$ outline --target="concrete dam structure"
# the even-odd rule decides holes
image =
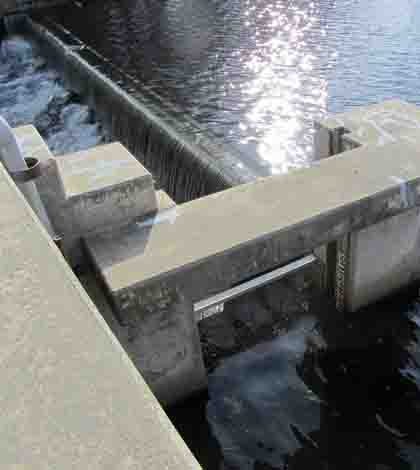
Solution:
[[[195,303],[244,280],[320,249],[347,236],[358,237],[365,243],[376,240],[383,266],[379,280],[362,262],[365,255],[363,243],[352,247],[351,260],[360,258],[358,271],[351,271],[351,293],[359,304],[366,296],[360,276],[369,277],[380,290],[369,290],[369,301],[386,294],[417,276],[416,245],[410,242],[408,251],[397,250],[399,257],[413,261],[413,266],[406,262],[403,272],[393,250],[397,227],[401,238],[414,233],[412,215],[418,210],[420,173],[417,144],[394,137],[396,141],[382,146],[369,144],[326,159],[311,168],[255,182],[177,206],[162,192],[155,192],[150,174],[119,144],[111,144],[55,161],[33,127],[15,129],[26,156],[54,162],[37,182],[52,221],[62,238],[61,249],[71,265],[84,246],[113,305],[115,317],[109,322],[116,336],[158,399],[165,405],[206,386],[206,374],[202,360],[194,307]],[[63,266],[58,250],[46,241],[48,237],[10,180],[4,173],[3,218],[9,217],[12,206],[13,224],[6,219],[3,224],[3,249],[14,254],[11,243],[26,244],[49,268],[33,272],[34,286],[45,285],[43,292],[44,302],[30,308],[48,314],[59,291],[51,288],[52,278],[47,274],[53,265]],[[14,255],[8,258],[12,264],[3,273],[3,283],[10,286],[8,297],[19,319],[22,299],[16,279],[9,276],[16,270],[28,271],[27,264],[14,266],[22,258]],[[309,197],[292,212],[282,204],[296,186],[305,187]],[[18,205],[23,211],[20,223],[30,225],[32,235],[26,239],[15,216]],[[212,223],[218,219],[231,228],[221,236],[211,230]],[[67,399],[39,377],[35,384],[43,383],[56,402]],[[65,313],[57,306],[54,322],[61,328]],[[45,242],[43,253],[32,245],[39,235]],[[10,434],[8,451],[20,454]],[[125,378],[115,378],[120,389],[128,390]],[[402,103],[384,104],[385,109],[407,107]],[[41,448],[50,441],[46,433],[40,442]],[[32,335],[24,340],[28,348],[35,339]],[[58,357],[67,353],[51,345]],[[66,380],[79,384],[78,374]],[[92,337],[84,342],[93,346],[97,340]],[[76,321],[74,311],[65,321]],[[24,453],[34,466],[34,455]],[[344,179],[347,183],[345,192],[339,183]],[[57,412],[46,406],[47,416]],[[12,237],[7,232],[13,227],[17,228]],[[81,388],[80,400],[88,399]],[[48,330],[44,330],[47,335],[43,340],[49,345]],[[78,308],[72,299],[68,307]],[[70,344],[76,344],[72,334],[69,338]],[[31,283],[27,283],[26,290],[32,292]],[[171,449],[171,459],[179,451]],[[20,250],[26,260],[29,252]],[[400,155],[398,162],[393,155],[398,151]],[[326,272],[336,268],[327,264]],[[202,230],[203,226],[207,226],[205,239]],[[31,428],[26,427],[24,432],[32,434]],[[333,139],[333,129],[326,139]],[[65,375],[73,370],[67,365]],[[52,254],[44,261],[46,251]],[[6,371],[12,365],[5,361]],[[126,369],[119,367],[119,376]],[[309,181],[319,181],[314,187]],[[143,401],[136,400],[141,409]],[[10,401],[8,408],[16,408]],[[116,424],[112,417],[111,428]],[[97,376],[93,382],[99,384]]]
[[[308,168],[255,180],[234,155],[215,145],[213,154],[198,141],[192,142],[172,127],[164,111],[150,107],[146,95],[133,97],[124,88],[132,78],[124,76],[68,36],[28,19],[22,27],[39,41],[58,64],[70,87],[83,95],[107,125],[114,142],[55,158],[34,126],[23,126],[12,130],[27,161],[37,162],[38,174],[28,176],[35,184],[58,239],[53,240],[18,188],[22,181],[0,164],[0,248],[2,252],[0,296],[4,323],[1,369],[2,435],[0,457],[2,468],[90,468],[199,469],[199,465],[161,409],[206,388],[207,377],[198,325],[205,317],[219,314],[213,307],[314,265],[319,266],[319,286],[334,297],[337,307],[349,314],[419,279],[420,149],[420,108],[398,100],[360,108],[316,123],[316,162]],[[0,162],[6,162],[5,145],[0,142]],[[189,173],[178,170],[189,166]]]

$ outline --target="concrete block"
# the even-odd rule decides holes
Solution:
[[[390,100],[382,103],[355,108],[345,113],[332,115],[323,121],[315,123],[316,134],[315,139],[315,158],[324,158],[365,145],[383,146],[390,143],[394,143],[400,140],[410,142],[418,142],[420,135],[420,108],[412,104],[397,100]]]
[[[337,297],[338,307],[347,311],[353,312],[392,293],[402,287],[420,279],[420,209],[417,207],[395,217],[391,217],[379,223],[362,230],[349,234],[347,243],[342,241],[338,246],[338,258],[343,270],[341,282],[341,298],[337,291]]]
[[[127,223],[135,219],[157,211],[157,201],[152,176],[120,143],[112,143],[58,158],[56,159],[58,172],[62,185],[64,196],[63,206],[54,215],[58,229],[66,236],[75,236]]]
[[[114,229],[153,214],[158,210],[158,202],[151,174],[119,143],[113,143],[77,153],[56,158],[55,165],[50,166],[37,184],[55,229],[62,238],[63,253],[74,267],[83,261],[80,242],[81,236]]]
[[[160,290],[158,294],[150,296],[149,301],[137,299],[135,290],[136,277],[133,272],[133,289],[129,289],[129,295],[133,297],[133,302],[121,302],[113,285],[108,283],[104,274],[107,269],[112,269],[113,264],[141,255],[149,230],[154,224],[169,223],[176,208],[176,204],[162,191],[158,191],[160,210],[156,215],[121,229],[117,232],[102,234],[87,239],[86,244],[93,263],[111,300],[118,323],[112,322],[113,330],[138,369],[161,403],[165,405],[170,405],[206,387],[207,377],[202,356],[200,340],[191,299],[181,291]],[[108,256],[104,253],[109,249]]]

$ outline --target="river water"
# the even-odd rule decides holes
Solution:
[[[287,330],[271,340],[227,358],[209,376],[208,396],[198,397],[170,411],[171,418],[206,470],[418,470],[420,464],[420,305],[416,286],[351,315],[340,314],[324,299],[320,299],[307,312],[296,313]]]
[[[308,164],[312,160],[313,121],[326,113],[346,110],[350,107],[394,97],[420,103],[418,83],[420,64],[418,45],[420,41],[420,0],[256,0],[89,0],[85,8],[70,7],[59,11],[56,16],[65,26],[129,73],[139,78],[165,99],[175,102],[217,138],[239,148],[245,160],[253,160],[255,173],[282,172]]]

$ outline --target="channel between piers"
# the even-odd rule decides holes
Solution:
[[[2,322],[0,333],[0,391],[1,417],[0,464],[1,469],[30,468],[34,470],[49,468],[66,469],[84,468],[93,470],[106,468],[131,469],[200,469],[199,465],[173,427],[149,389],[107,326],[57,249],[0,163],[0,314]]]

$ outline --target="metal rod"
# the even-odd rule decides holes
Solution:
[[[295,273],[300,270],[311,265],[317,261],[316,255],[308,255],[286,265],[252,279],[225,291],[203,300],[195,303],[194,306],[194,313],[199,314],[206,310],[217,306],[259,288],[290,275]],[[207,317],[206,315],[195,315],[198,321]]]

